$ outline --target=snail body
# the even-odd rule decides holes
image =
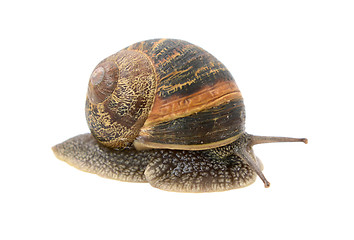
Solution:
[[[307,142],[307,139],[253,136],[245,132],[245,109],[241,93],[231,74],[222,63],[209,53],[199,47],[184,41],[169,39],[156,39],[136,43],[110,56],[99,63],[90,77],[85,109],[86,117],[91,133],[77,136],[53,147],[53,150],[57,157],[82,170],[122,181],[148,182],[153,186],[168,191],[197,192],[222,191],[246,186],[254,182],[258,174],[267,188],[269,183],[262,173],[263,166],[252,150],[253,145],[266,142],[297,141]]]

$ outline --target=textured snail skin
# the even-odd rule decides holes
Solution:
[[[247,186],[255,181],[257,175],[249,165],[233,154],[233,149],[237,142],[226,146],[215,149],[197,151],[157,149],[138,151],[133,147],[119,150],[114,150],[104,146],[97,141],[91,134],[82,134],[66,141],[53,147],[53,151],[58,158],[79,169],[86,172],[94,173],[102,177],[123,181],[134,182],[148,182],[153,186],[163,190],[179,192],[208,192],[223,191]]]
[[[254,144],[277,142],[302,142],[307,143],[307,139],[301,138],[271,137],[250,135],[245,132],[245,109],[241,93],[232,76],[223,64],[208,52],[192,44],[181,40],[167,39],[154,39],[134,44],[110,56],[99,63],[90,77],[85,109],[86,117],[91,133],[76,136],[52,148],[56,157],[81,170],[112,179],[131,182],[147,182],[158,189],[180,192],[207,192],[222,191],[244,187],[253,183],[258,175],[267,187],[271,186],[262,172],[264,166],[252,150]]]

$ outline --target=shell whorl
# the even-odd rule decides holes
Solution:
[[[155,73],[151,62],[146,55],[137,51],[123,50],[103,60],[94,70],[90,78],[86,103],[86,116],[89,127],[92,133],[98,141],[107,146],[112,148],[123,147],[133,142],[138,135],[147,118],[153,102],[156,86]]]
[[[95,69],[91,75],[89,83],[88,94],[89,99],[93,104],[97,104],[102,102],[108,98],[112,94],[115,89],[117,85],[117,81],[119,74],[118,66],[114,63],[110,61],[106,62],[101,62]]]

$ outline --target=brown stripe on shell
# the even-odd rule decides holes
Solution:
[[[199,91],[187,96],[173,96],[169,98],[163,98],[156,95],[155,100],[149,116],[141,130],[143,132],[149,127],[153,126],[161,122],[167,121],[187,116],[212,107],[217,106],[228,101],[236,99],[242,99],[241,94],[235,82],[229,81],[219,81],[214,85],[208,85],[199,90]]]
[[[143,128],[134,144],[135,148],[158,148],[179,149],[200,150],[226,145],[236,140],[244,131],[244,122],[245,120],[243,99],[234,99],[229,101],[224,102],[219,105],[195,113],[191,115],[166,121],[152,126]]]

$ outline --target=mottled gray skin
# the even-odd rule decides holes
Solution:
[[[234,152],[247,147],[247,136],[246,134],[234,143],[221,147],[208,150],[196,151],[157,149],[138,151],[133,147],[115,150],[105,147],[97,142],[91,134],[79,135],[53,147],[53,151],[58,158],[83,171],[93,173],[103,177],[124,181],[135,182],[148,182],[153,186],[163,190],[181,192],[204,192],[223,191],[247,186],[254,182],[257,175],[252,167]],[[254,163],[261,167],[259,162]],[[251,148],[249,148],[250,153],[252,154]]]

